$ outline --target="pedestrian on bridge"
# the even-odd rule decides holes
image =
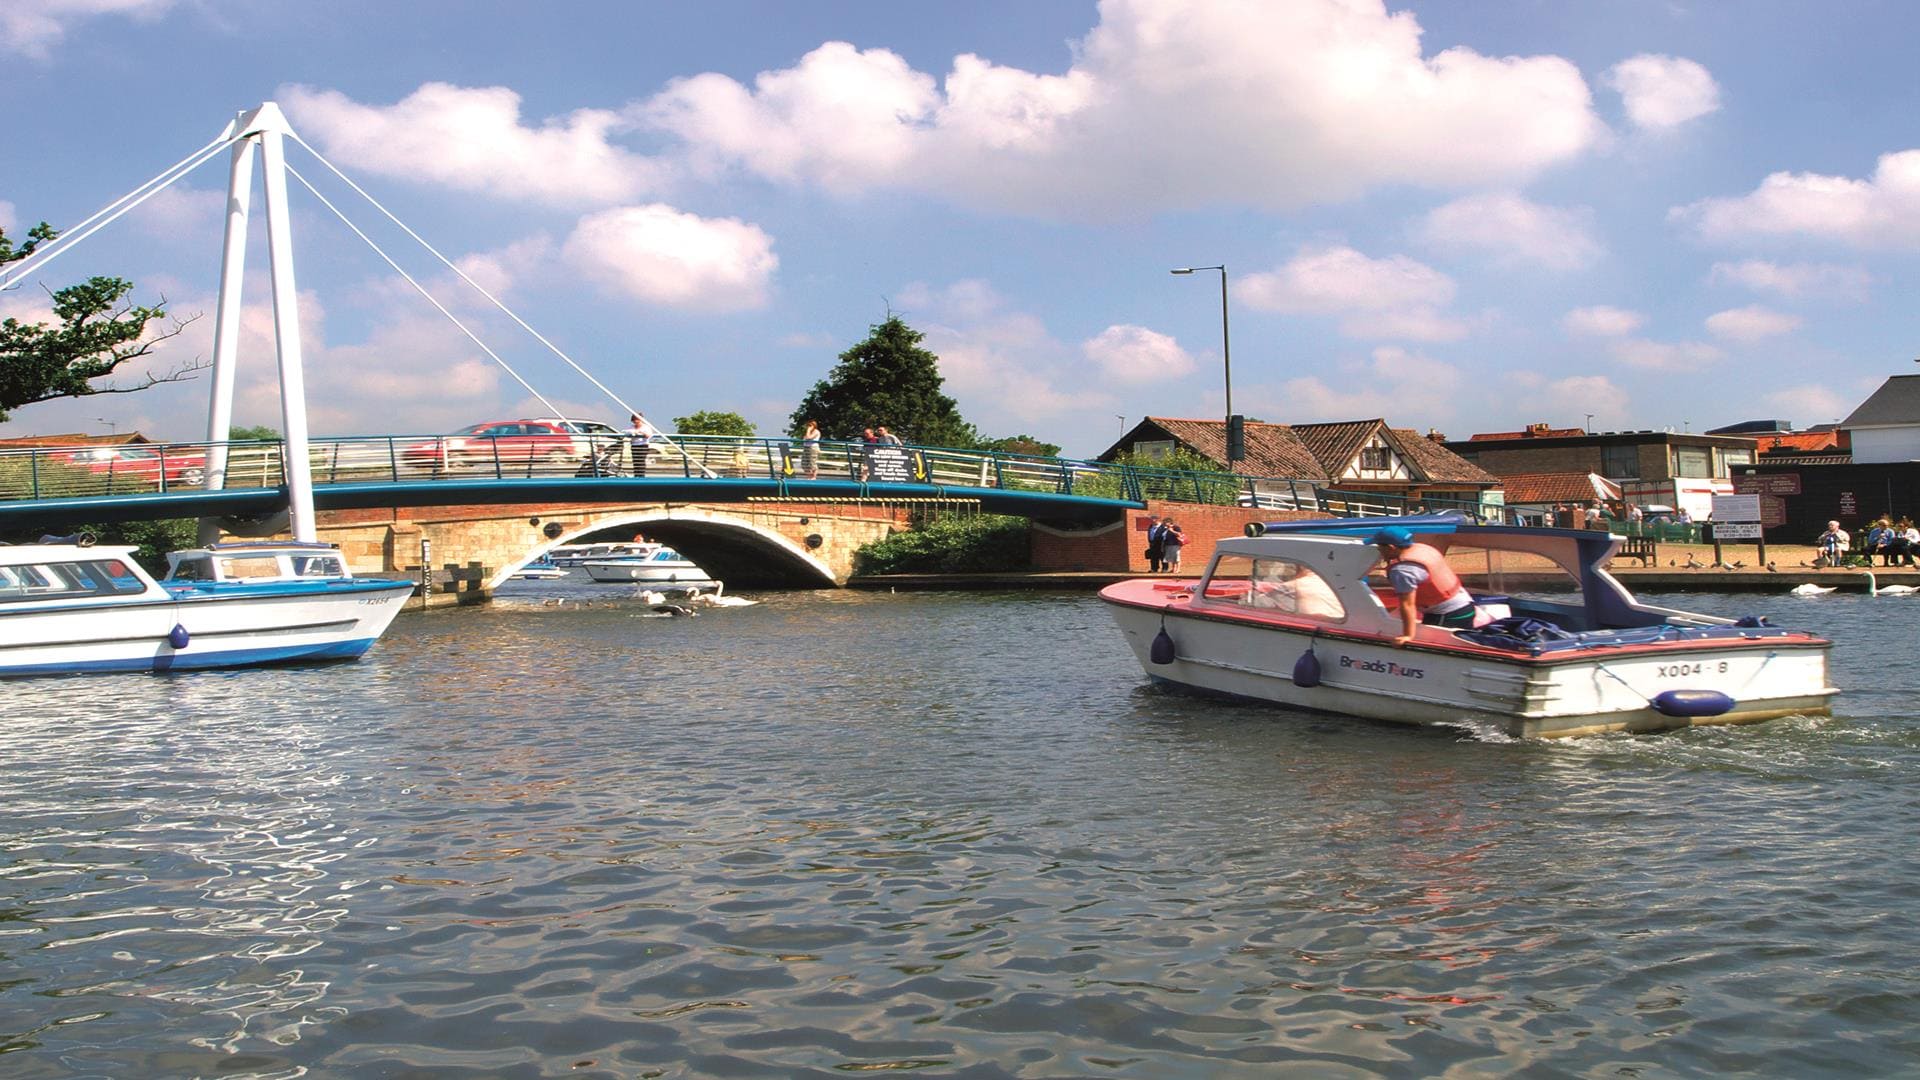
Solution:
[[[636,476],[644,476],[646,472],[650,438],[654,431],[652,426],[641,413],[636,412],[630,415],[630,426],[626,433],[629,439],[631,472]]]
[[[816,421],[808,420],[802,434],[802,468],[805,480],[818,480],[818,470],[821,442],[821,430]]]

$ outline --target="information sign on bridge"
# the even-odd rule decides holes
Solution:
[[[926,481],[925,471],[920,456],[901,447],[888,445],[876,445],[865,448],[865,474],[868,482],[899,483],[917,483]]]

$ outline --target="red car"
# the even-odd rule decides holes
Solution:
[[[106,478],[111,487],[157,487],[163,475],[167,486],[198,487],[205,482],[206,456],[205,448],[193,447],[172,448],[160,445],[126,444],[63,449],[43,456],[55,460],[85,466],[93,473]]]
[[[617,429],[603,423],[555,418],[534,418],[476,424],[428,442],[412,443],[400,449],[404,464],[435,469],[467,468],[486,469],[499,465],[538,470],[542,465],[571,470],[596,452],[619,444],[624,437]]]

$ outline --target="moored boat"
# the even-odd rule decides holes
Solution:
[[[1479,525],[1448,514],[1390,519],[1337,519],[1250,526],[1248,537],[1223,540],[1197,585],[1147,579],[1117,583],[1100,592],[1149,676],[1170,684],[1311,709],[1401,722],[1490,725],[1513,737],[1556,736],[1754,722],[1783,716],[1829,714],[1828,641],[1812,634],[1773,626],[1758,616],[1732,620],[1643,604],[1606,571],[1619,539],[1597,531]],[[1403,631],[1398,595],[1371,571],[1380,559],[1370,539],[1384,525],[1397,525],[1440,553],[1471,586],[1475,625],[1456,629],[1419,624],[1411,641],[1395,646]]]
[[[531,561],[514,572],[513,577],[517,579],[530,580],[554,580],[569,576],[569,570],[557,564],[549,558],[542,558]]]
[[[582,564],[594,581],[607,583],[630,582],[665,583],[708,582],[712,580],[706,571],[671,548],[659,545],[648,545],[652,549],[645,552],[585,560]]]
[[[412,581],[352,577],[337,550],[327,545],[287,543],[222,545],[172,554],[166,580],[157,581],[134,562],[132,547],[64,543],[0,546],[0,676],[122,671],[164,671],[357,658],[384,632],[413,590]]]

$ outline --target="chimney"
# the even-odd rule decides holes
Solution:
[[[1544,422],[1528,424],[1524,435],[1529,438],[1545,436],[1551,429],[1549,424]]]
[[[1430,428],[1425,437],[1430,441],[1437,444],[1443,444],[1447,439],[1446,435],[1432,428]]]

